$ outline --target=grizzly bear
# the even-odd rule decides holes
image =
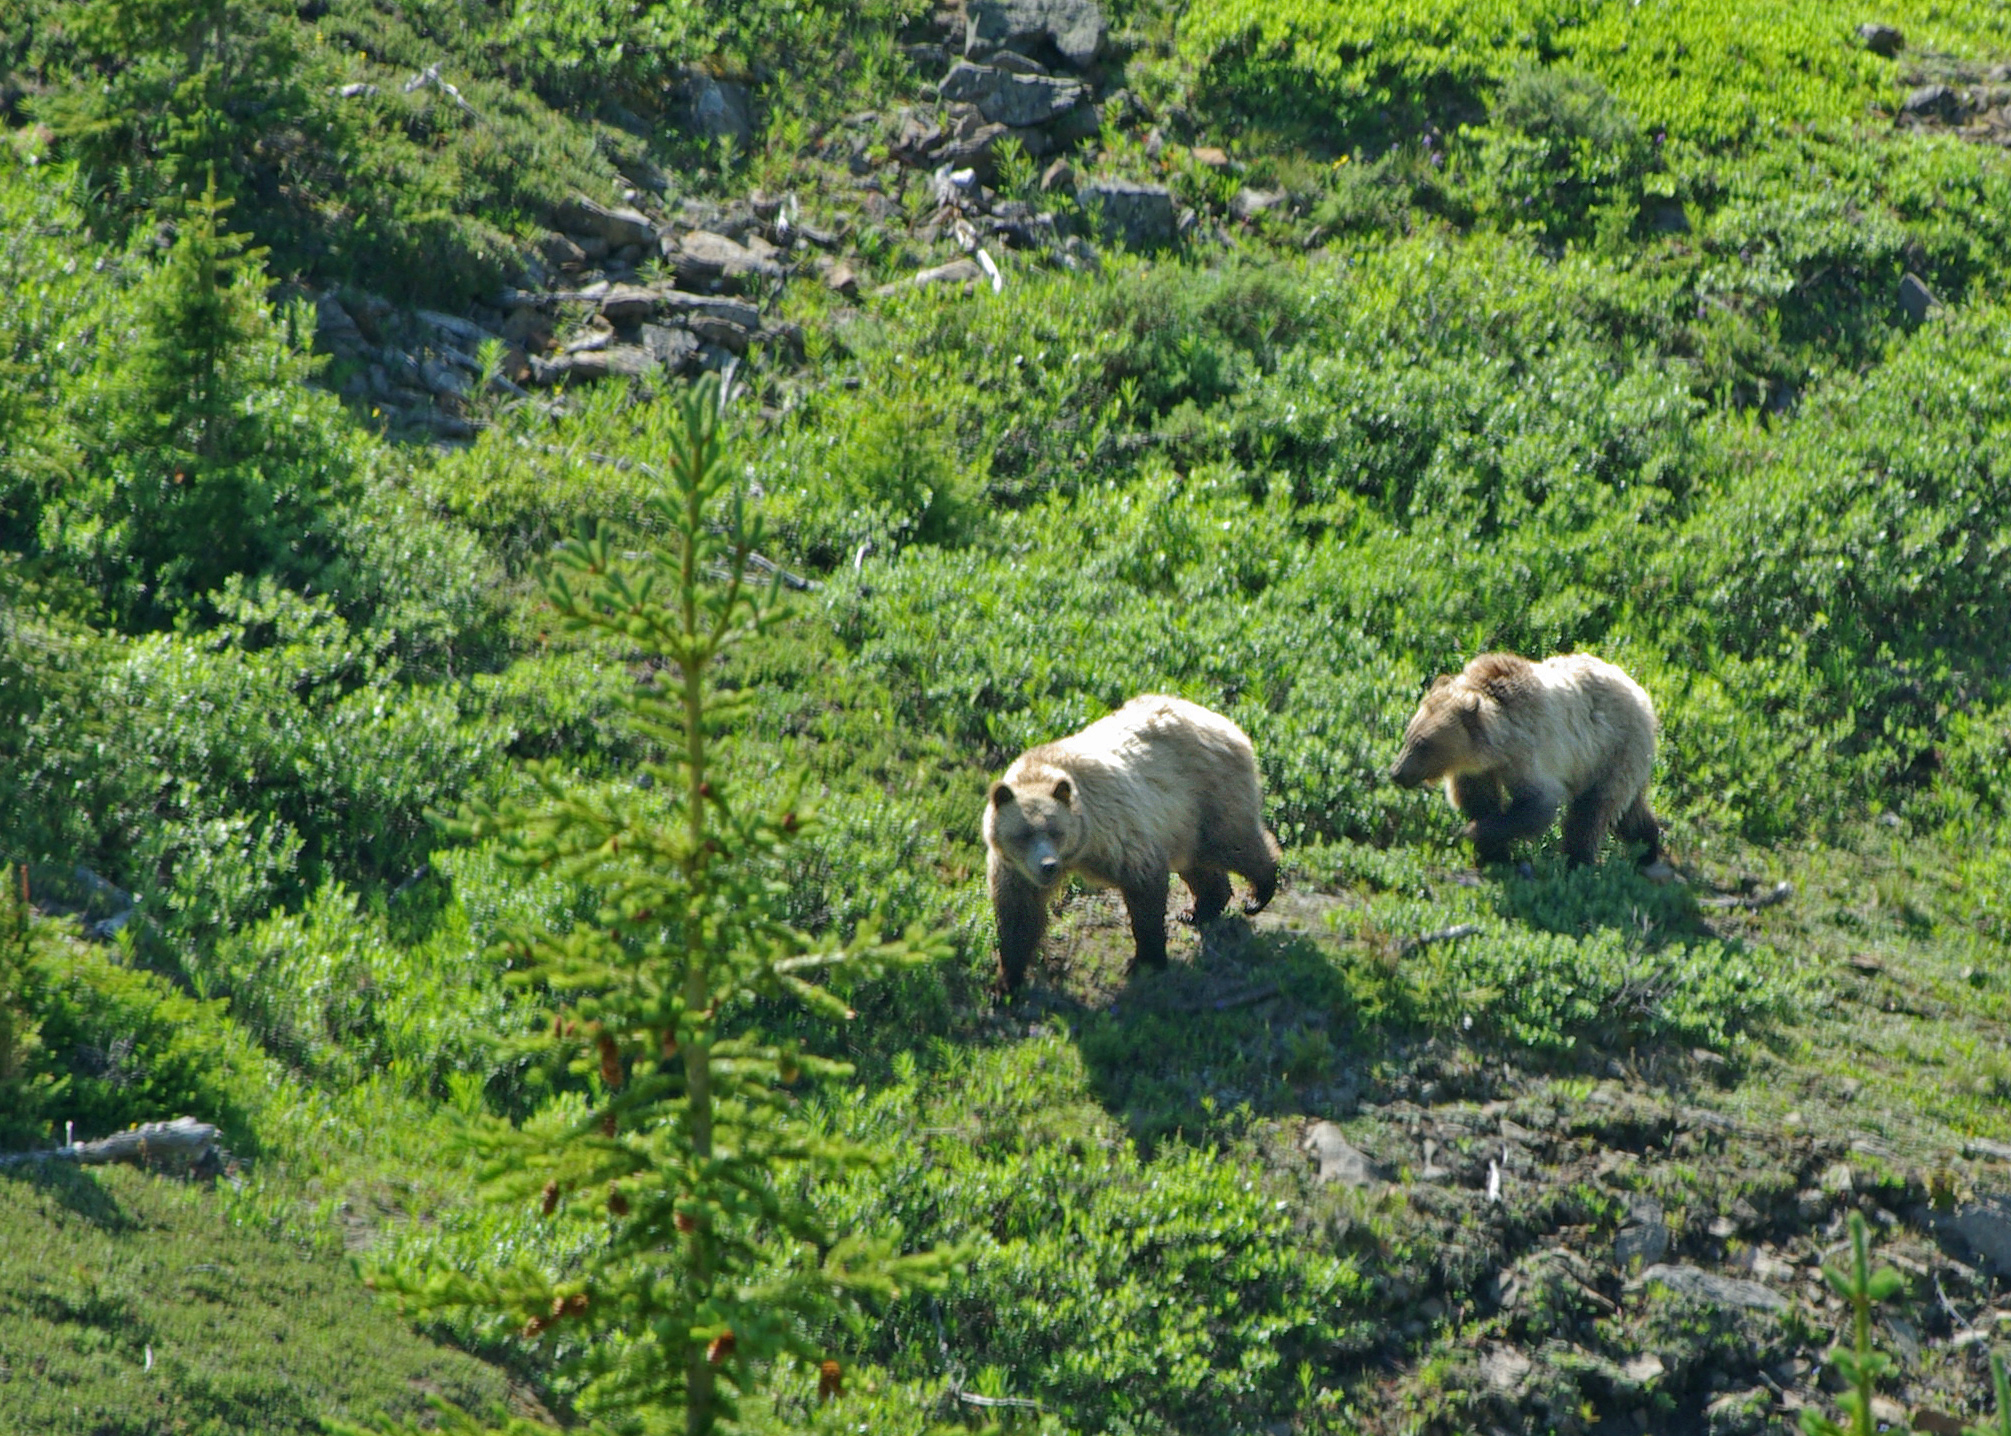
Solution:
[[[1476,656],[1457,676],[1440,676],[1411,719],[1389,777],[1406,789],[1443,779],[1450,802],[1470,820],[1465,832],[1482,864],[1507,861],[1511,841],[1545,833],[1561,805],[1565,810],[1562,845],[1572,867],[1593,862],[1608,831],[1645,846],[1644,866],[1659,858],[1659,827],[1645,797],[1654,755],[1658,722],[1648,694],[1619,668],[1586,654],[1562,655],[1537,663],[1506,652]]]
[[[1194,896],[1189,920],[1203,924],[1221,915],[1231,897],[1230,871],[1243,875],[1252,888],[1245,912],[1259,912],[1274,895],[1280,850],[1261,818],[1262,797],[1252,744],[1237,724],[1190,701],[1147,694],[1073,735],[1029,749],[992,785],[983,818],[989,885],[998,928],[1003,984],[1016,992],[1047,928],[1049,900],[1070,872],[1122,892],[1128,910],[1138,964],[1164,966],[1169,872],[1178,872]]]

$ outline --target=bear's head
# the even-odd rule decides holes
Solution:
[[[1478,688],[1452,676],[1441,676],[1427,693],[1406,729],[1400,751],[1390,770],[1390,779],[1399,786],[1412,788],[1454,777],[1487,771],[1490,765],[1486,727],[1489,698]]]
[[[1000,781],[992,787],[985,823],[986,841],[1039,889],[1054,887],[1065,875],[1070,857],[1079,849],[1084,822],[1071,781],[1065,774],[1050,778],[1024,774],[1015,785]]]

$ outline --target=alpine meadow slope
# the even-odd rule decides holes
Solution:
[[[1436,0],[490,3],[485,0],[27,0],[0,15],[0,1177],[0,1429],[60,1433],[371,1431],[1787,1432],[1824,1420],[2000,1430],[1990,1366],[2011,1344],[2011,23],[1998,5]],[[1117,894],[1066,888],[1021,991],[1003,994],[978,814],[1013,756],[1083,728],[1142,692],[1189,698],[1248,733],[1284,864],[1267,910],[1169,930],[1166,969],[1140,968]],[[1479,869],[1443,796],[1387,780],[1409,716],[1433,678],[1486,651],[1599,654],[1646,688],[1662,724],[1649,796],[1673,881],[1625,859],[1568,868],[1555,834]],[[57,1147],[183,1114],[217,1125],[220,1149],[193,1172],[77,1167]]]

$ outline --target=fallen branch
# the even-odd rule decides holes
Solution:
[[[1397,956],[1404,957],[1426,946],[1442,942],[1452,942],[1479,934],[1482,930],[1478,924],[1464,923],[1451,927],[1420,934],[1405,939],[1398,945]]]
[[[1743,908],[1749,910],[1756,910],[1777,904],[1790,898],[1794,892],[1793,884],[1783,879],[1765,892],[1749,894],[1738,894],[1700,899],[1699,906],[1715,908]]]
[[[1202,999],[1180,1005],[1176,1010],[1184,1012],[1225,1011],[1256,1004],[1280,995],[1280,988],[1275,984],[1267,984],[1233,996],[1216,999]]]
[[[82,1165],[102,1165],[121,1162],[143,1165],[148,1163],[195,1162],[213,1149],[219,1128],[186,1116],[167,1122],[151,1123],[92,1142],[77,1143],[50,1150],[0,1156],[0,1166],[42,1161],[72,1161]]]

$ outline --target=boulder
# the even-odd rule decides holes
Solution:
[[[972,0],[967,9],[966,54],[983,53],[1005,47],[1033,55],[1049,47],[1067,64],[1079,68],[1091,65],[1102,51],[1108,28],[1100,7],[1092,0]]]
[[[361,350],[367,342],[353,317],[333,296],[324,294],[314,300],[316,315],[315,346],[320,352],[349,353]]]
[[[683,283],[717,284],[730,288],[738,288],[756,279],[780,277],[780,266],[725,236],[702,230],[693,230],[673,245],[665,243],[664,256],[674,262],[678,279]]]
[[[1359,1189],[1380,1185],[1381,1177],[1373,1162],[1344,1138],[1338,1126],[1323,1119],[1312,1124],[1299,1145],[1319,1163],[1318,1180],[1323,1184],[1338,1182],[1343,1186]]]
[[[984,272],[976,261],[967,258],[953,261],[944,265],[922,270],[904,279],[880,286],[874,293],[880,296],[894,294],[906,289],[927,287],[939,284],[974,282],[984,278]]]
[[[1908,319],[1916,324],[1923,322],[1937,305],[1938,301],[1926,284],[1916,275],[1909,272],[1903,276],[1898,289],[1899,302]]]
[[[1231,199],[1230,212],[1236,220],[1247,222],[1266,212],[1284,205],[1289,197],[1285,192],[1244,187]]]
[[[561,228],[572,234],[598,237],[611,249],[633,244],[646,246],[655,243],[656,231],[646,216],[630,208],[609,208],[583,196],[576,196],[559,207],[558,220]]]
[[[1652,1284],[1661,1286],[1676,1294],[1713,1305],[1761,1311],[1784,1310],[1788,1303],[1782,1296],[1759,1283],[1720,1275],[1691,1266],[1657,1264],[1649,1266],[1627,1284],[1630,1289],[1640,1289]]]
[[[2011,1276],[2011,1197],[1987,1194],[1976,1201],[1959,1205],[1952,1212],[1935,1217],[1935,1229],[1944,1246],[1957,1254],[1968,1257],[1997,1276]]]
[[[641,326],[640,335],[642,347],[652,359],[673,373],[681,373],[697,363],[700,345],[699,339],[686,329],[647,323]]]
[[[1101,234],[1135,250],[1161,248],[1171,243],[1176,233],[1177,211],[1171,191],[1162,185],[1106,179],[1080,186],[1076,194],[1084,208],[1097,216]]]
[[[1911,91],[1902,107],[1902,116],[1917,121],[1937,121],[1950,124],[1960,123],[1966,117],[1967,107],[1960,95],[1948,85],[1936,83],[1921,86]]]
[[[959,61],[941,83],[941,95],[947,100],[972,103],[987,122],[1019,127],[1042,125],[1057,119],[1081,103],[1087,92],[1081,82],[1029,74],[1017,74],[1000,68]]]
[[[660,306],[660,298],[656,291],[642,286],[617,283],[600,300],[600,313],[612,323],[622,325],[638,322],[653,315]]]
[[[1902,32],[1890,25],[1868,22],[1857,27],[1857,34],[1870,52],[1885,58],[1893,58],[1904,48],[1904,38]]]
[[[751,147],[754,135],[751,94],[745,86],[735,82],[721,80],[694,66],[686,73],[685,88],[688,122],[693,130],[707,139],[730,141],[736,150],[744,153]]]

